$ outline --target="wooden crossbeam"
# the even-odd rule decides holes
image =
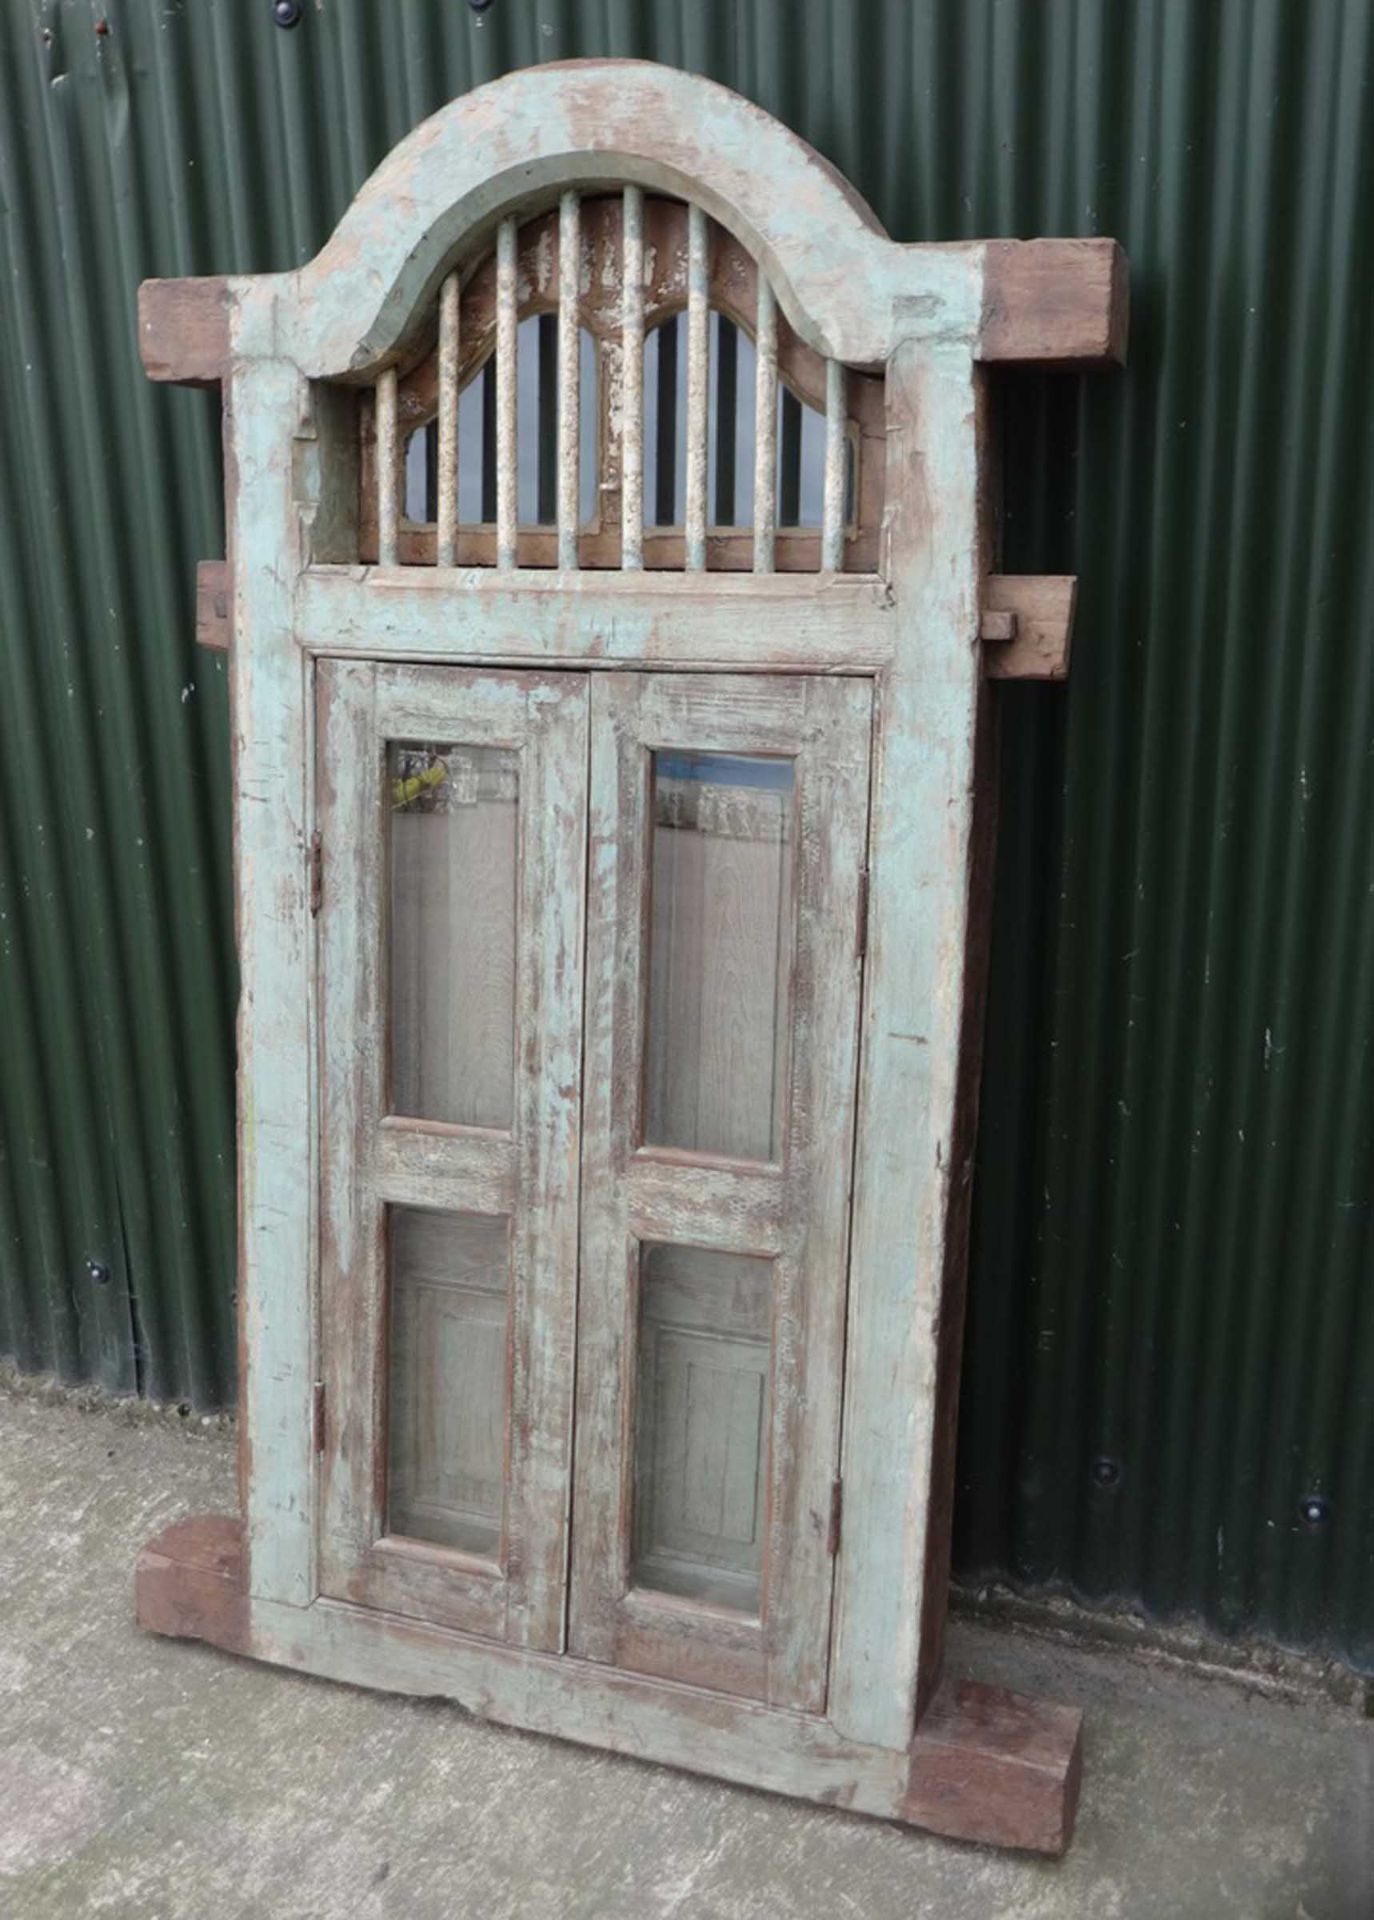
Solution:
[[[226,378],[229,359],[229,309],[226,277],[210,277],[143,281],[138,293],[138,337],[144,370],[152,380],[198,386],[210,386]]]
[[[986,644],[985,671],[989,678],[1059,681],[1067,678],[1077,591],[1076,576],[1022,576],[990,575],[984,583],[980,636]]]
[[[1067,369],[1124,365],[1128,327],[1128,278],[1125,254],[1111,239],[1041,239],[1030,241],[987,241],[984,311],[976,356],[985,364],[1043,364]],[[154,380],[196,385],[210,385],[224,377],[229,355],[227,283],[223,275],[199,278],[144,281],[139,290],[139,342],[145,371]]]
[[[1038,364],[1066,369],[1122,366],[1126,360],[1129,301],[1127,257],[1112,239],[1037,239],[1034,241],[987,241],[983,315],[976,357],[985,364],[1021,365]]]

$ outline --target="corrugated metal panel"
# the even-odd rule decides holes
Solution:
[[[220,550],[215,421],[206,398],[152,390],[136,371],[133,290],[144,275],[281,268],[308,258],[388,146],[445,99],[512,66],[581,54],[640,54],[714,74],[778,113],[844,168],[899,237],[1113,232],[1134,262],[1132,369],[1126,377],[1021,381],[1009,409],[1008,566],[1082,572],[1079,648],[1070,691],[1005,688],[1005,811],[961,1453],[960,1558],[965,1569],[1127,1598],[1374,1663],[1374,1302],[1369,1294],[1374,751],[1370,195],[1374,165],[1374,14],[1368,0],[923,0],[774,4],[500,0],[480,16],[457,0],[308,0],[297,31],[276,29],[266,0],[2,0],[0,362],[0,1343],[24,1364],[214,1405],[231,1393],[231,968],[223,671],[192,648],[192,562]],[[1298,1502],[1313,1491],[1331,1503],[1325,1525],[1305,1527]]]

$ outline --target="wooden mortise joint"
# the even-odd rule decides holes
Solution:
[[[229,565],[225,560],[198,561],[196,572],[196,643],[215,651],[227,651],[231,634]]]
[[[1077,589],[1076,576],[1025,576],[990,575],[985,579],[979,637],[986,645],[985,670],[989,678],[1059,681],[1067,678]]]
[[[140,352],[145,372],[152,380],[196,386],[211,386],[225,379],[229,360],[229,308],[227,279],[223,276],[143,281],[138,294],[138,332]]]

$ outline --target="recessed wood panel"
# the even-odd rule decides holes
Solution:
[[[771,1402],[770,1331],[773,1265],[770,1260],[670,1245],[654,1245],[643,1249],[640,1285],[638,1396],[635,1449],[635,1555],[632,1578],[639,1585],[757,1614],[759,1605]]]
[[[497,1558],[503,1525],[509,1325],[509,1223],[505,1220],[392,1206],[389,1210],[390,1317],[387,1532]]]

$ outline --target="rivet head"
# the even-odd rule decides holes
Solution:
[[[1305,1525],[1312,1530],[1317,1530],[1326,1526],[1331,1518],[1331,1504],[1323,1495],[1311,1493],[1304,1496],[1299,1503],[1299,1513]]]
[[[272,15],[275,24],[284,29],[290,29],[299,25],[302,17],[302,8],[297,0],[273,0]]]
[[[1108,1489],[1117,1487],[1121,1478],[1121,1467],[1119,1461],[1107,1456],[1099,1456],[1092,1461],[1090,1471],[1093,1482],[1099,1487]]]
[[[85,1269],[88,1278],[92,1284],[103,1285],[109,1284],[111,1276],[109,1265],[93,1258],[86,1260]]]

